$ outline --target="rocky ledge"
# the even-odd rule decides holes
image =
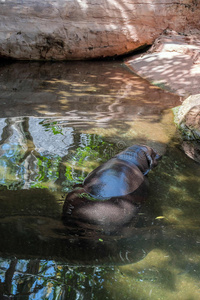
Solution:
[[[141,76],[147,79],[152,83],[170,91],[185,97],[194,94],[200,93],[200,31],[196,30],[193,31],[189,34],[180,34],[174,31],[167,30],[157,38],[152,46],[147,53],[135,56],[126,60],[126,64],[135,72]]]

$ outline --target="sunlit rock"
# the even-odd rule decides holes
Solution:
[[[127,64],[134,72],[147,79],[152,83],[162,88],[173,92],[181,96],[187,96],[192,94],[194,95],[200,93],[200,84],[199,86],[200,78],[200,31],[197,30],[192,33],[186,34],[181,34],[171,30],[167,30],[157,38],[152,46],[147,53],[132,57],[127,59]]]
[[[135,49],[149,45],[167,28],[182,32],[199,26],[199,8],[200,4],[196,1],[186,0],[180,3],[174,0],[166,1],[168,0],[158,1],[146,0],[142,2],[137,0],[126,1],[118,0],[100,0],[96,1],[86,0],[65,0],[54,1],[50,0],[42,1],[36,0],[34,1],[0,0],[0,56],[18,59],[38,60],[39,59],[55,60],[72,59],[83,59],[119,55],[127,53]]]

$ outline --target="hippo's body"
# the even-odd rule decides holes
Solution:
[[[64,223],[75,222],[81,223],[85,222],[101,226],[105,229],[108,227],[113,230],[126,224],[132,220],[137,214],[139,208],[148,196],[148,180],[146,175],[151,169],[157,165],[157,161],[160,157],[152,148],[145,146],[133,145],[98,167],[89,174],[84,181],[82,187],[75,189],[67,195],[63,208],[63,217]]]

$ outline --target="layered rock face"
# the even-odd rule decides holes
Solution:
[[[86,59],[126,54],[140,47],[151,44],[165,29],[172,29],[181,32],[200,27],[199,13],[200,11],[200,5],[199,1],[189,0],[155,0],[132,0],[128,1],[122,0],[47,0],[43,1],[37,0],[32,1],[10,0],[0,0],[0,56],[24,60],[44,60]]]

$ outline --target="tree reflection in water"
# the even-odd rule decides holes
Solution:
[[[53,190],[58,189],[58,184],[62,181],[65,186],[65,180],[73,183],[81,181],[97,162],[109,157],[109,151],[107,151],[111,144],[103,141],[99,136],[75,132],[72,127],[63,126],[54,120],[49,119],[27,118],[29,117],[20,118],[2,119],[0,123],[1,138],[0,157],[0,168],[1,172],[0,181],[0,185],[7,187],[9,189],[49,188]]]
[[[105,267],[88,267],[88,268],[63,265],[51,260],[50,261],[33,259],[28,260],[18,259],[0,259],[0,295],[1,299],[30,299],[28,300],[37,299],[54,299],[58,300],[63,299],[94,299],[94,293],[96,289],[98,289],[98,293],[104,295],[106,300],[105,290],[103,292],[103,284],[106,278],[108,271]],[[109,274],[113,268],[109,268]]]

